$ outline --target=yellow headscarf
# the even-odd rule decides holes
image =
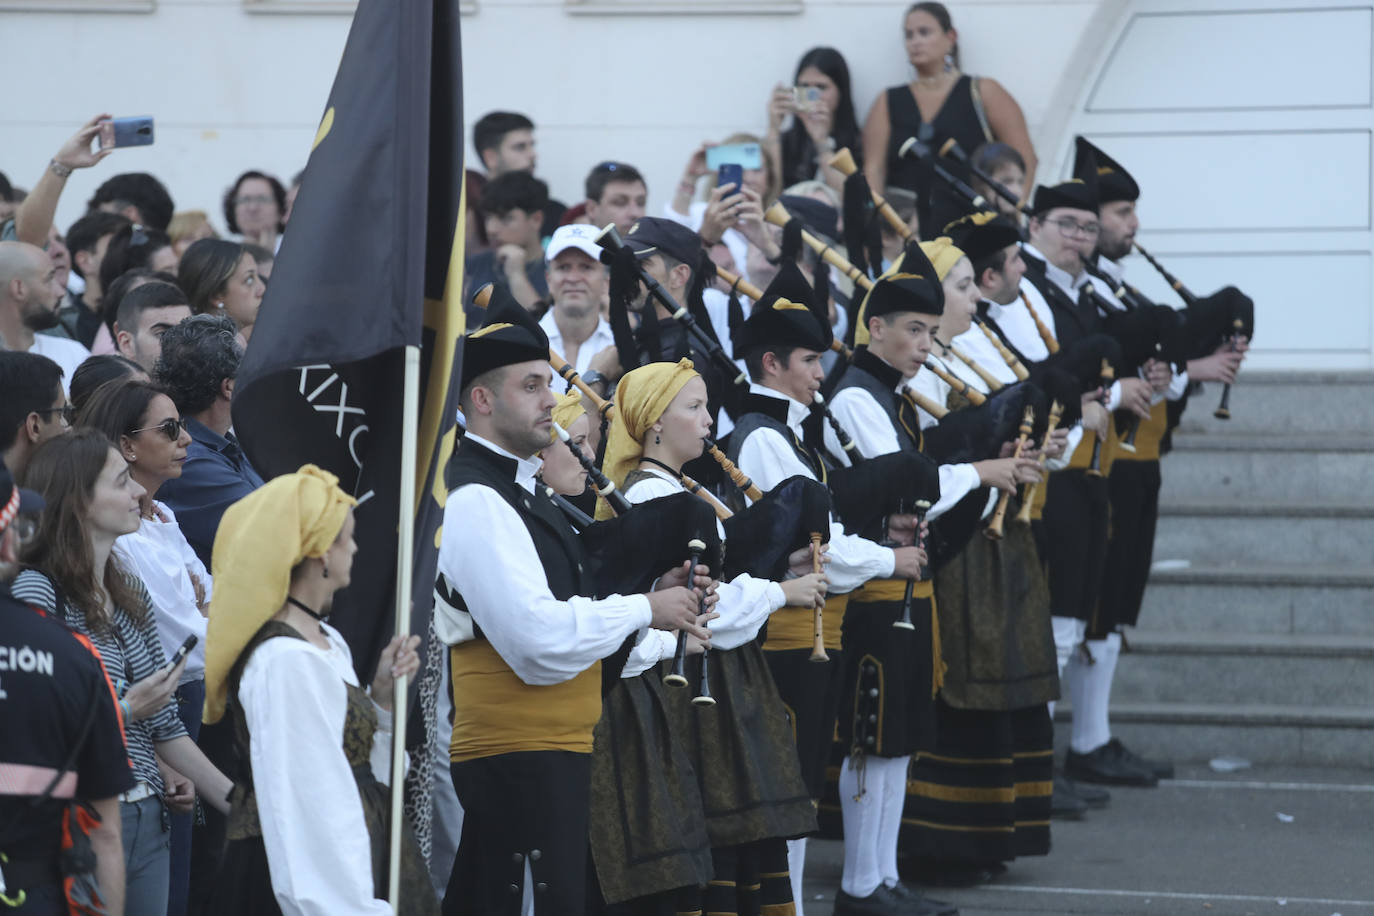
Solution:
[[[295,473],[278,476],[237,502],[224,513],[215,538],[212,560],[214,587],[207,630],[204,722],[219,722],[225,711],[230,670],[254,635],[285,603],[292,569],[305,558],[321,558],[338,537],[349,510],[357,501],[338,488],[336,476],[313,465],[305,465]]]
[[[552,421],[566,431],[580,417],[586,413],[580,390],[573,388],[570,392],[563,394],[556,394],[556,404],[552,411]],[[557,433],[551,430],[551,444],[558,441]]]
[[[699,376],[690,360],[681,358],[677,363],[655,362],[631,371],[622,378],[615,392],[615,414],[609,430],[602,470],[618,488],[622,487],[626,476],[635,468],[643,455],[645,434],[662,415],[673,399],[690,380]],[[610,511],[603,501],[598,500],[597,519],[610,517]]]
[[[959,260],[965,257],[965,253],[960,249],[954,246],[951,239],[947,236],[942,236],[930,241],[921,242],[920,246],[936,270],[938,278],[943,281]]]

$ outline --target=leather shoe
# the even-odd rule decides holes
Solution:
[[[1065,770],[1067,776],[1077,782],[1144,787],[1155,787],[1159,780],[1153,772],[1138,765],[1126,758],[1123,747],[1115,738],[1100,747],[1086,754],[1079,754],[1070,750],[1067,755]]]
[[[1056,819],[1067,820],[1081,820],[1089,807],[1088,803],[1076,792],[1077,787],[1062,775],[1056,773],[1054,777],[1051,804],[1051,816]]]
[[[959,910],[954,905],[927,897],[923,896],[905,884],[899,882],[888,889],[910,908],[909,912],[915,916],[957,916]]]
[[[1007,870],[999,863],[991,863],[960,859],[913,857],[903,860],[899,859],[899,871],[903,877],[925,887],[964,888],[985,884]]]
[[[1111,802],[1111,794],[1105,789],[1084,783],[1075,783],[1069,780],[1061,774],[1056,774],[1056,788],[1061,780],[1066,783],[1071,793],[1087,804],[1089,808],[1104,808]]]
[[[872,894],[862,898],[853,896],[841,889],[837,890],[833,911],[836,916],[927,916],[926,911],[917,908],[914,902],[910,902],[897,894],[893,889],[880,884]]]
[[[1175,769],[1172,761],[1162,760],[1156,760],[1142,757],[1124,746],[1119,740],[1115,738],[1111,741],[1119,746],[1123,757],[1137,767],[1153,773],[1157,779],[1174,779]]]

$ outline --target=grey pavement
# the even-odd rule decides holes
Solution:
[[[1200,765],[1180,766],[1177,778],[1154,789],[1113,789],[1112,805],[1076,822],[1053,822],[1053,851],[1047,857],[1014,861],[1006,875],[978,889],[932,890],[931,895],[958,905],[963,916],[1030,914],[1193,914],[1200,916],[1320,916],[1374,914],[1374,771],[1267,767],[1220,775]],[[841,843],[814,839],[809,845],[804,916],[829,916],[841,869]]]

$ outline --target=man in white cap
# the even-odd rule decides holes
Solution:
[[[546,274],[551,304],[539,323],[549,339],[550,348],[560,354],[584,379],[605,395],[602,361],[617,365],[611,325],[601,316],[608,289],[607,271],[599,259],[600,249],[594,241],[600,230],[593,225],[575,224],[557,228],[550,240],[545,251]],[[566,383],[556,375],[552,383],[556,391],[562,391]]]

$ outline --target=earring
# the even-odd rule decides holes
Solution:
[[[660,435],[657,431],[655,434],[654,443],[656,445],[661,445],[661,439]]]
[[[223,302],[219,302],[215,304],[217,309],[222,311],[225,307]],[[948,64],[947,67],[948,70]]]
[[[955,65],[954,58],[952,53],[947,53],[944,58],[944,72],[949,73],[953,71]]]
[[[327,561],[324,561],[323,566],[322,577],[327,579],[329,576],[329,567]]]

